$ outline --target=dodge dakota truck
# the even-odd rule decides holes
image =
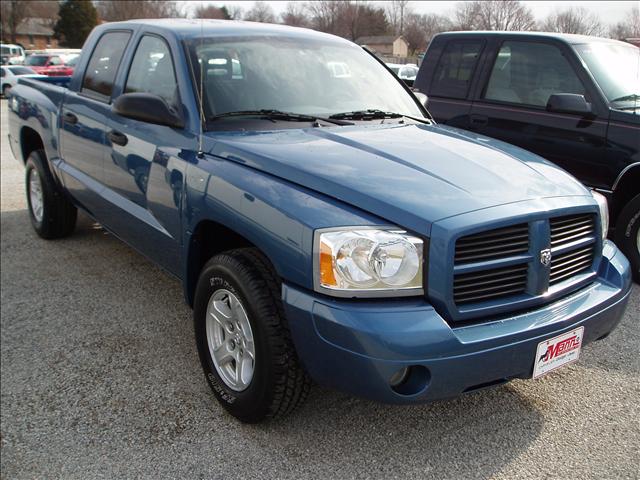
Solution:
[[[640,49],[630,44],[609,39],[569,34],[530,32],[447,32],[433,37],[413,86],[429,97],[429,109],[436,121],[499,139],[526,149],[560,166],[583,182],[606,196],[610,207],[610,235],[631,263],[634,279],[640,283]]]
[[[230,21],[144,20],[102,24],[89,35],[72,78],[20,81],[9,95],[10,144],[15,156],[25,162],[28,215],[37,235],[50,240],[73,233],[78,208],[182,282],[186,302],[193,307],[196,344],[206,379],[219,403],[242,422],[256,422],[290,413],[307,395],[311,381],[377,401],[409,404],[456,396],[519,378],[536,378],[577,360],[584,344],[606,337],[619,322],[630,295],[631,273],[627,258],[607,239],[607,201],[549,162],[520,148],[476,134],[434,124],[420,99],[376,58],[348,40],[306,29]]]

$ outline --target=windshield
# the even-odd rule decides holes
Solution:
[[[46,63],[49,57],[45,56],[32,55],[26,58],[25,65],[34,66],[44,66]]]
[[[607,98],[615,106],[622,106],[635,103],[639,100],[640,92],[640,49],[634,46],[614,43],[595,42],[589,44],[575,45],[576,50],[582,59]]]
[[[29,68],[25,67],[9,67],[9,70],[15,75],[21,75],[34,74],[37,73],[33,70]]]
[[[248,37],[228,39],[218,38],[193,39],[188,43],[193,63],[199,76],[199,65],[205,65],[203,77],[205,115],[209,118],[229,112],[268,110],[274,110],[327,117],[333,114],[359,110],[374,109],[419,117],[424,117],[416,103],[397,80],[377,61],[357,46],[338,41],[279,37]]]

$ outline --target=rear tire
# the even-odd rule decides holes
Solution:
[[[632,268],[633,278],[636,283],[640,283],[640,195],[637,195],[623,208],[618,217],[616,224],[616,235],[615,242],[629,260]]]
[[[243,422],[256,423],[268,418],[285,416],[294,410],[307,396],[310,386],[310,380],[299,361],[290,335],[280,298],[281,283],[268,261],[256,248],[246,248],[229,251],[215,256],[204,266],[198,281],[194,305],[194,322],[197,347],[205,376],[216,398],[227,411]],[[243,335],[237,335],[239,328],[231,326],[223,333],[217,323],[227,323],[233,311],[240,311],[243,318],[249,322],[251,335],[250,347]],[[250,368],[245,370],[242,356],[236,356],[237,360],[231,360],[231,356],[242,355],[242,351],[237,352],[240,345],[253,352]],[[217,317],[221,309],[226,311],[222,316],[223,322],[214,321],[214,327],[207,326],[207,317]],[[240,364],[239,384],[233,382],[233,370]],[[216,300],[222,302],[212,315],[212,306]],[[212,328],[217,328],[217,333],[212,334]],[[246,333],[247,329],[243,326],[241,331]],[[225,303],[230,297],[233,302]]]
[[[33,228],[39,236],[45,239],[53,239],[65,237],[71,234],[74,230],[77,218],[77,209],[69,200],[64,192],[59,188],[47,166],[44,150],[35,150],[29,156],[26,163],[26,190],[29,215]]]

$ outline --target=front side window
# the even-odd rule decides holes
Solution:
[[[187,42],[194,71],[194,84],[199,88],[201,71],[204,90],[204,113],[209,117],[231,112],[267,109],[307,115],[328,116],[341,113],[373,109],[419,117],[423,116],[416,102],[405,90],[393,74],[386,70],[377,60],[357,46],[342,41],[280,37],[250,37],[195,39]]]
[[[435,96],[461,99],[466,98],[482,48],[484,42],[478,41],[468,41],[452,41],[447,44],[440,58],[435,70],[430,93]]]
[[[163,40],[154,36],[144,36],[140,42],[133,59],[126,84],[125,93],[148,93],[156,95],[164,99],[168,104],[173,106],[177,105],[177,85],[174,67],[168,46]]]
[[[508,41],[503,43],[496,58],[484,95],[484,99],[532,106],[545,107],[551,95],[560,93],[585,94],[585,89],[571,66],[557,46],[541,43],[533,43],[517,41]]]
[[[51,57],[50,62],[49,60],[49,65],[55,66],[57,65],[61,65],[63,64],[62,60],[58,57]]]
[[[83,81],[81,91],[85,93],[94,93],[99,95],[102,99],[106,99],[110,98],[112,92],[114,80],[123,54],[131,34],[128,32],[108,32],[101,37],[92,54],[87,67]]]

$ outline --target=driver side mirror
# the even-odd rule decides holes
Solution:
[[[428,108],[428,96],[425,94],[417,90],[412,90],[413,94],[424,107],[424,108]]]
[[[112,110],[119,115],[125,117],[153,124],[168,126],[174,128],[184,128],[184,121],[180,115],[162,98],[156,95],[145,93],[129,93],[119,96],[113,103]]]
[[[593,113],[591,104],[587,102],[584,96],[579,94],[559,93],[561,94],[554,94],[549,97],[546,107],[546,111],[561,113],[569,113],[585,115]]]

